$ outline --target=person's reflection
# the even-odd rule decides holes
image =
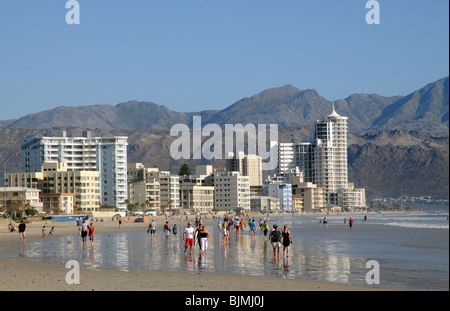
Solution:
[[[206,271],[207,265],[207,263],[206,256],[201,256],[203,255],[199,254],[198,263],[198,267],[200,271]]]
[[[224,262],[228,263],[229,261],[229,247],[228,243],[227,243],[223,245],[224,249]]]
[[[284,276],[287,277],[289,276],[290,269],[289,268],[289,257],[285,257],[287,258],[283,258],[283,264],[284,272]]]
[[[193,271],[194,265],[193,256],[190,254],[185,254],[185,267],[186,271]]]

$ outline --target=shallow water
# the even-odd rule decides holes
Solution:
[[[14,244],[19,248],[3,256],[24,256],[34,260],[65,263],[69,260],[78,260],[84,268],[93,269],[104,267],[113,268],[125,271],[146,270],[168,270],[205,271],[309,279],[351,284],[366,285],[366,275],[370,269],[365,267],[368,260],[377,260],[380,266],[380,284],[371,286],[428,290],[449,290],[449,239],[448,222],[445,215],[437,214],[415,214],[411,215],[371,215],[365,223],[361,216],[355,218],[352,230],[343,222],[344,216],[328,216],[328,227],[318,225],[321,217],[271,217],[269,224],[277,223],[281,229],[285,223],[289,226],[294,241],[288,258],[274,259],[270,242],[265,240],[259,231],[253,239],[247,229],[237,234],[232,229],[229,245],[222,245],[220,233],[215,226],[209,226],[210,238],[207,256],[200,256],[196,245],[192,256],[185,256],[181,233],[175,238],[171,235],[167,240],[160,231],[153,242],[146,232],[127,232],[96,235],[94,246],[81,247],[81,238],[77,235],[30,241],[22,245]],[[179,224],[179,232],[183,228]]]

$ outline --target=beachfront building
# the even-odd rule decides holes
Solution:
[[[179,182],[180,176],[171,174],[169,171],[160,171],[159,173],[160,193],[160,197],[161,207],[165,208],[171,211],[179,211],[181,206],[180,199],[180,180]]]
[[[159,175],[159,168],[147,168],[141,163],[131,163],[127,165],[128,191],[128,199],[127,203],[133,205],[136,211],[147,211],[145,210],[160,212],[161,210],[160,186]]]
[[[266,181],[263,186],[263,195],[270,196],[279,199],[280,203],[280,211],[292,212],[292,185],[289,183],[278,182],[270,181]]]
[[[303,202],[303,212],[310,212],[321,211],[327,207],[326,193],[326,189],[323,187],[319,187],[315,184],[308,182],[300,183],[293,186],[293,194],[301,198]]]
[[[364,209],[367,208],[365,194],[365,188],[354,188],[353,182],[349,184],[347,188],[340,188],[338,191],[338,199],[339,197],[338,205],[343,209],[347,211],[352,211],[360,209]]]
[[[181,208],[186,211],[193,213],[210,213],[214,208],[214,186],[208,186],[200,185],[193,183],[185,182],[180,184],[180,189],[179,187],[180,194]]]
[[[292,194],[292,211],[295,212],[302,212],[303,210],[303,198],[294,194]]]
[[[230,172],[235,171],[239,172],[243,176],[249,176],[250,187],[258,187],[262,186],[263,181],[262,176],[262,157],[255,155],[245,155],[244,152],[239,152],[237,156],[232,152],[228,152],[228,159],[226,159],[226,170]]]
[[[98,171],[86,171],[82,170],[74,171],[68,169],[68,163],[52,162],[50,163],[42,163],[40,172],[7,173],[5,180],[7,186],[12,187],[26,187],[40,190],[41,201],[43,202],[44,211],[48,212],[52,211],[57,213],[58,209],[53,206],[59,206],[61,202],[51,201],[56,197],[60,200],[68,202],[71,211],[90,211],[88,212],[98,211],[101,203],[100,198],[100,179]],[[73,199],[63,194],[74,194]],[[67,211],[65,207],[59,210]]]
[[[333,105],[333,110],[331,114],[327,116],[322,120],[317,121],[315,125],[315,139],[314,162],[313,170],[315,183],[321,187],[325,187],[327,192],[327,201],[331,204],[338,204],[338,190],[341,188],[348,188],[348,182],[347,137],[348,132],[347,121],[347,117],[340,116],[336,112]]]
[[[26,187],[5,187],[0,187],[0,201],[2,206],[1,209],[2,213],[5,209],[5,203],[6,207],[13,202],[18,202],[20,205],[22,210],[24,210],[28,207],[35,209],[39,212],[43,212],[43,204],[39,196],[40,190]]]
[[[75,202],[75,193],[44,193],[46,194],[41,193],[41,197],[43,205],[44,212],[47,212],[51,214],[64,214],[68,215],[70,214],[74,214],[74,209],[76,205]],[[98,209],[96,208],[92,210],[86,208],[82,211],[97,211]]]
[[[241,208],[247,211],[250,211],[250,178],[247,176],[242,176],[237,170],[232,172],[218,172],[210,174],[209,176],[205,178],[205,184],[214,187],[214,205],[216,210],[234,210]]]
[[[312,183],[326,189],[326,198],[329,206],[335,206],[342,202],[349,202],[355,197],[347,190],[348,186],[348,173],[347,138],[348,132],[347,117],[341,116],[336,112],[333,104],[332,113],[321,120],[317,120],[315,124],[311,142],[291,143],[279,143],[278,173],[283,174],[293,169],[298,168],[303,174],[304,182]],[[348,194],[353,198],[344,198]],[[344,197],[339,199],[339,194]]]
[[[252,195],[250,198],[251,212],[276,212],[280,210],[280,199],[269,196],[257,195]]]
[[[43,163],[66,163],[68,171],[98,171],[100,188],[99,192],[100,196],[100,201],[102,205],[108,205],[117,207],[120,211],[124,211],[126,207],[125,201],[128,197],[127,190],[127,137],[123,136],[101,137],[92,137],[89,131],[84,131],[81,137],[67,137],[65,130],[60,137],[52,137],[24,138],[21,148],[23,172],[41,172]]]
[[[154,211],[162,209],[166,211],[175,211],[179,210],[181,206],[180,199],[180,191],[179,187],[180,183],[180,176],[171,174],[169,171],[161,171],[157,168],[147,168],[141,163],[129,163],[127,167],[127,172],[129,187],[129,200],[132,204],[138,202],[141,207],[144,203],[148,209]]]

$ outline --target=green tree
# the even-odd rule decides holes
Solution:
[[[180,169],[179,173],[177,174],[181,176],[186,175],[191,175],[191,172],[189,167],[185,162]]]

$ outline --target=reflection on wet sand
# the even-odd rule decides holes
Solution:
[[[364,275],[353,271],[364,271],[364,260],[325,254],[334,254],[336,246],[331,243],[323,247],[308,249],[302,245],[302,239],[296,238],[296,244],[291,247],[289,258],[285,257],[281,251],[279,256],[274,257],[272,246],[269,240],[265,240],[263,235],[252,237],[249,232],[232,232],[228,243],[223,243],[220,233],[215,230],[211,230],[208,251],[206,256],[199,255],[197,243],[194,248],[192,255],[184,255],[184,242],[181,238],[173,239],[167,239],[162,236],[157,236],[153,240],[143,232],[126,232],[97,235],[93,246],[83,247],[77,236],[69,237],[53,238],[50,242],[46,240],[30,242],[22,246],[21,253],[25,256],[47,261],[56,260],[63,263],[69,260],[78,260],[86,268],[112,267],[123,271],[142,270],[166,270],[207,271],[256,275],[273,276],[287,278],[305,278],[320,279],[335,282],[343,282],[364,283]],[[68,239],[73,242],[67,244]]]

